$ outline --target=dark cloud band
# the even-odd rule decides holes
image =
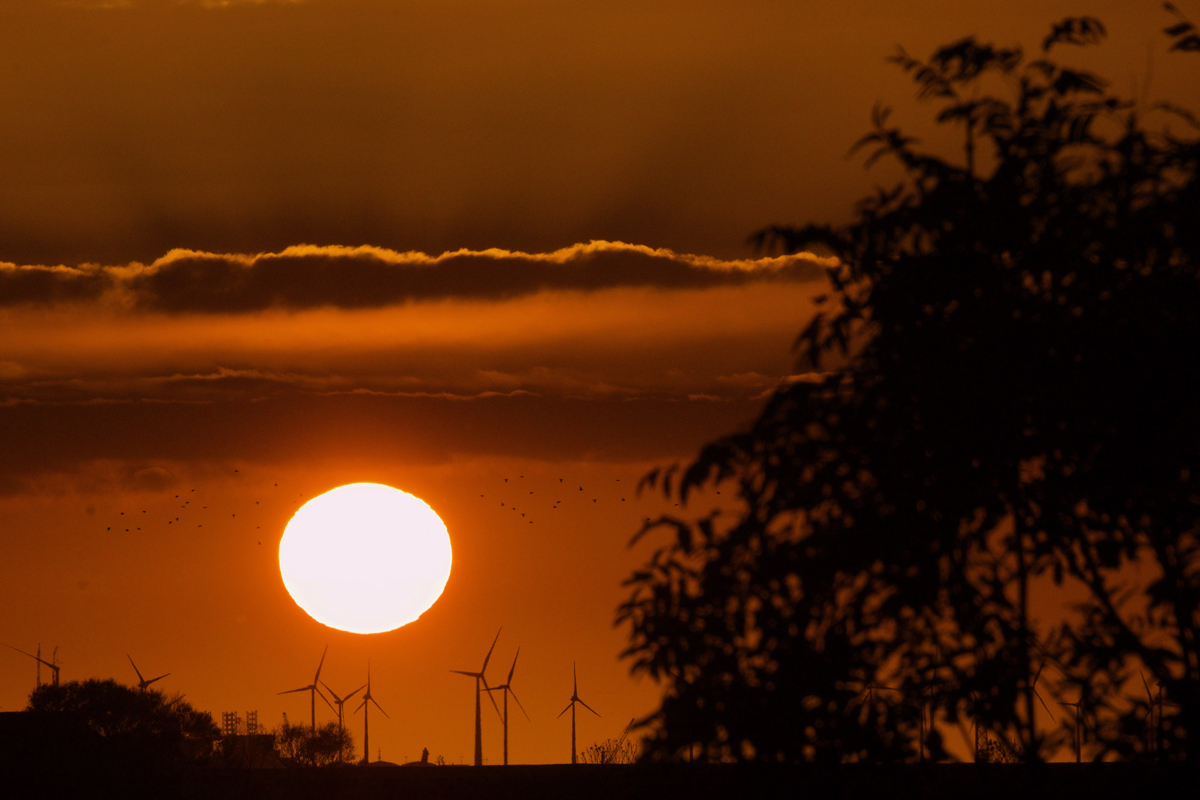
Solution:
[[[108,272],[100,269],[90,270],[65,267],[21,266],[0,263],[0,307],[30,303],[41,304],[94,300],[113,287],[113,276]]]
[[[91,270],[9,266],[0,276],[0,305],[96,299],[110,289],[127,297],[141,310],[174,313],[244,313],[270,309],[299,310],[321,307],[370,308],[424,300],[503,300],[544,291],[594,291],[617,288],[693,289],[737,285],[766,280],[810,280],[820,273],[821,260],[809,255],[729,261],[622,243],[592,242],[542,255],[498,250],[452,252],[433,257],[417,252],[402,253],[378,248],[296,246],[277,253],[248,256],[176,250],[150,265]]]

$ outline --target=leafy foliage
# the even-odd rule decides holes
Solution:
[[[738,513],[654,519],[635,538],[664,530],[672,535],[627,582],[632,592],[617,618],[630,626],[632,668],[667,683],[662,706],[651,719],[650,757],[673,758],[699,744],[709,758],[798,761],[895,760],[946,755],[939,729],[980,724],[1027,760],[1041,759],[1070,741],[1066,729],[1039,730],[1035,708],[1045,691],[1081,700],[1099,756],[1147,757],[1149,703],[1132,690],[1139,669],[1153,676],[1177,706],[1161,722],[1159,754],[1185,753],[1200,740],[1200,226],[1199,145],[1172,132],[1170,123],[1193,118],[1164,103],[1153,129],[1096,75],[965,38],[921,60],[901,51],[891,60],[914,77],[920,96],[941,103],[937,120],[964,129],[964,164],[924,152],[877,107],[871,132],[855,146],[902,164],[906,181],[863,201],[849,226],[768,227],[751,238],[758,246],[794,252],[818,245],[838,256],[821,309],[796,340],[801,376],[776,391],[749,429],[710,443],[682,474],[654,471],[644,482],[686,502],[698,489],[732,483],[742,503]],[[1062,587],[1081,599],[1065,623],[1039,626],[1030,596],[1035,584]],[[1056,25],[1042,46],[1092,44],[1105,34],[1099,21],[1077,17]],[[1167,32],[1180,52],[1194,29],[1182,17]],[[921,735],[927,704],[944,724]],[[1055,667],[1054,685],[1036,684],[1047,661]],[[997,78],[1012,94],[990,93]]]
[[[300,766],[314,766],[319,767],[353,763],[355,752],[353,737],[350,731],[339,727],[337,723],[331,722],[318,726],[314,731],[310,726],[292,725],[285,722],[273,732],[280,757],[289,763]]]
[[[106,740],[108,753],[115,758],[145,765],[169,766],[205,760],[211,753],[219,731],[210,714],[196,710],[179,695],[168,697],[156,690],[143,691],[120,684],[113,680],[90,679],[54,685],[42,685],[30,694],[27,710],[37,712],[67,712],[81,717],[91,729]]]
[[[635,744],[626,740],[610,738],[593,744],[580,753],[579,757],[582,763],[589,764],[631,764],[637,760],[637,749]]]

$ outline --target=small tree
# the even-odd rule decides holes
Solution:
[[[353,763],[355,751],[353,737],[349,730],[339,727],[337,723],[331,722],[317,727],[315,731],[310,727],[290,724],[285,722],[273,732],[277,747],[281,758],[294,765],[319,767]]]

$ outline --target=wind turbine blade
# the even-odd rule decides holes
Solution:
[[[336,709],[334,707],[321,691],[314,685],[313,690],[317,695],[321,697],[326,704],[336,713]]]
[[[60,665],[46,661],[38,656],[31,654],[7,644],[5,646],[34,659],[44,665],[51,668],[57,670]],[[55,648],[56,653],[57,648]]]
[[[489,650],[487,655],[484,660],[483,665],[480,671],[481,673],[485,672],[489,660],[499,636],[502,630],[502,626],[498,631],[498,632]]]
[[[521,704],[515,693],[510,687],[508,690],[511,695],[524,715],[526,716],[527,720],[531,721],[527,713]]]
[[[507,685],[511,685],[513,674],[515,670],[515,666],[519,657],[520,648],[519,646],[516,654],[506,681]]]
[[[467,676],[475,678],[482,678],[482,673],[469,672],[465,671],[454,670],[450,670],[450,672]]]
[[[484,679],[481,674],[480,679],[482,681],[489,698],[499,718],[503,721],[503,717],[489,688],[485,678]]]
[[[328,645],[326,645],[321,658],[318,668],[314,677],[314,685],[319,681],[319,677],[323,664],[324,659],[326,656],[328,648]]]
[[[1151,691],[1145,678],[1143,673],[1139,670],[1139,675],[1140,675],[1148,696],[1148,700],[1151,705],[1153,705],[1153,696]]]
[[[580,699],[578,702],[598,717],[602,716]]]
[[[352,692],[348,694],[344,699],[343,697],[343,702],[347,701],[356,694],[363,689],[367,687],[365,683],[364,685],[359,687]]]
[[[1034,688],[1033,692],[1039,701],[1043,706],[1047,712],[1051,717],[1053,721],[1057,722],[1053,714],[1039,693]]]
[[[151,679],[145,682],[147,686],[170,675],[172,673],[167,673]]]
[[[140,682],[145,680],[142,675],[136,666],[129,654],[127,654],[127,658],[129,659],[131,664],[135,670],[135,672],[138,676]]]
[[[385,717],[390,719],[390,717],[382,708],[372,696],[371,702],[374,703],[379,711],[384,714]]]
[[[325,687],[326,691],[333,697],[335,702],[339,704],[344,703],[347,698],[340,698],[323,680],[319,682]]]
[[[313,688],[310,686],[300,688],[277,693],[279,695],[309,691]]]
[[[360,710],[365,706],[367,705],[367,701],[365,698],[362,703],[354,710],[354,713],[356,713]]]
[[[1046,664],[1046,659],[1044,658],[1036,673],[1032,681],[1033,685],[1036,685],[1038,679]]]
[[[577,695],[577,670],[576,665],[573,661],[573,697]]]
[[[568,705],[556,718],[561,718],[566,711],[570,710],[575,701],[573,698],[572,701]]]

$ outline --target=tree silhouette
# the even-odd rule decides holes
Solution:
[[[1068,741],[1068,732],[1038,723],[1036,708],[1057,692],[1083,700],[1100,754],[1148,757],[1147,704],[1133,690],[1139,669],[1154,677],[1178,708],[1159,730],[1157,754],[1192,753],[1200,735],[1200,195],[1196,118],[1169,103],[1146,108],[1114,96],[1096,75],[1060,66],[1045,54],[1060,45],[1091,45],[1104,38],[1099,20],[1073,17],[1054,26],[1038,57],[965,38],[920,61],[902,50],[891,60],[914,77],[920,96],[940,103],[937,120],[964,130],[963,160],[957,163],[923,151],[877,106],[871,131],[855,147],[902,164],[905,181],[862,201],[848,226],[769,227],[751,238],[757,246],[792,252],[816,247],[837,256],[819,312],[796,340],[800,374],[773,394],[749,429],[708,444],[686,470],[653,471],[643,482],[685,502],[699,489],[732,483],[742,504],[736,513],[653,519],[634,539],[655,531],[673,534],[627,582],[632,594],[617,614],[630,627],[632,668],[667,684],[646,751],[654,758],[676,758],[698,746],[707,757],[767,760],[892,760],[946,756],[938,728],[921,735],[926,705],[943,721],[993,732],[1027,760],[1042,759]],[[1079,603],[1062,624],[1038,624],[1030,592],[1047,583],[1073,592]],[[1169,4],[1178,21],[1166,30],[1176,52],[1196,51],[1196,29]]]
[[[318,727],[314,730],[310,727],[301,725],[291,725],[285,722],[274,731],[275,739],[281,758],[295,765],[302,766],[330,766],[340,764],[349,764],[354,762],[354,744],[351,731],[339,727],[337,722],[330,722]]]
[[[168,767],[204,761],[210,756],[219,731],[210,714],[196,710],[178,695],[169,697],[156,690],[142,691],[111,680],[90,679],[55,685],[42,685],[30,694],[27,710],[33,712],[66,712],[84,720],[90,729],[103,738],[107,756],[113,760],[135,765]]]

